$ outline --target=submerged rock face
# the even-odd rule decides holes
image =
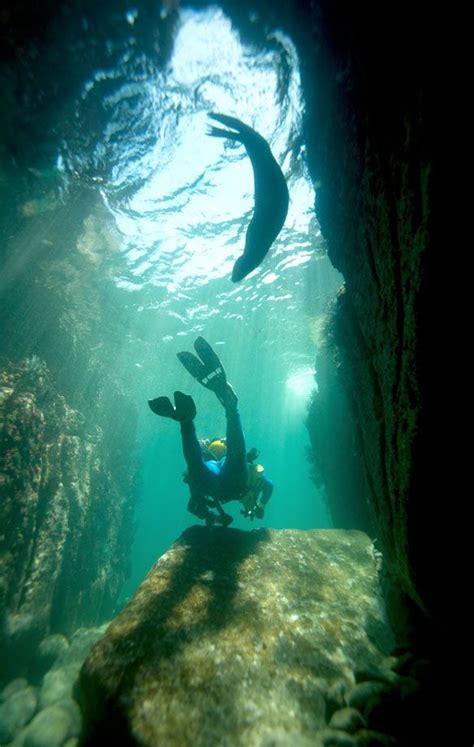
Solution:
[[[326,727],[335,687],[344,692],[354,685],[356,671],[363,669],[384,676],[391,639],[379,593],[376,562],[372,542],[362,532],[337,530],[259,530],[252,532],[192,526],[154,566],[126,609],[116,618],[83,665],[80,681],[80,699],[84,719],[83,744],[207,746],[212,745],[318,745],[318,732]]]
[[[391,6],[387,24],[387,7],[373,3],[332,2],[321,0],[312,4],[311,38],[302,43],[309,167],[318,186],[316,210],[332,262],[345,275],[345,293],[338,297],[334,333],[339,350],[340,379],[346,391],[361,448],[362,462],[368,479],[370,505],[389,570],[397,585],[431,616],[445,617],[448,608],[439,592],[438,579],[447,557],[439,552],[438,541],[445,517],[431,507],[430,463],[445,439],[438,422],[435,377],[439,365],[435,329],[439,295],[432,281],[443,260],[444,244],[440,198],[445,189],[439,173],[443,143],[450,140],[434,135],[442,114],[436,87],[441,65],[434,40],[438,37],[441,14],[427,14],[423,4],[416,7],[404,2]]]
[[[12,365],[0,372],[0,436],[2,499],[0,506],[0,658],[2,662],[2,679],[22,670],[38,641],[50,631],[69,632],[86,623],[93,624],[109,615],[127,570],[128,552],[127,535],[131,509],[129,501],[111,471],[108,454],[101,429],[86,427],[81,413],[71,408],[53,386],[46,365],[34,356],[17,365]]]
[[[317,390],[313,393],[306,422],[311,443],[310,457],[313,469],[312,476],[317,486],[324,489],[323,493],[334,524],[337,528],[358,529],[366,532],[372,537],[377,532],[373,514],[369,503],[370,491],[364,468],[360,428],[355,419],[343,385],[338,375],[338,368],[334,360],[334,353],[329,338],[317,353]]]

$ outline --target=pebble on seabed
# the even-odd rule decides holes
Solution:
[[[358,710],[350,707],[346,707],[334,712],[329,722],[329,727],[351,733],[353,733],[359,729],[363,729],[367,725],[365,720]]]
[[[17,736],[10,747],[62,747],[66,741],[79,735],[81,726],[80,710],[77,704],[71,699],[57,703],[42,710],[35,717]]]
[[[27,686],[16,689],[8,685],[10,694],[0,706],[0,744],[7,743],[13,740],[18,731],[24,727],[31,719],[37,710],[38,700],[34,687]]]

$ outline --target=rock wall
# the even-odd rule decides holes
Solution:
[[[309,167],[316,190],[315,208],[333,265],[345,275],[345,292],[339,299],[334,328],[340,359],[340,378],[350,405],[355,437],[360,437],[362,463],[369,489],[370,510],[383,544],[390,576],[418,607],[443,626],[447,622],[447,606],[439,592],[438,578],[442,575],[444,560],[438,549],[438,540],[446,517],[432,510],[431,466],[434,453],[441,464],[444,433],[437,417],[436,372],[439,368],[435,321],[439,312],[439,289],[433,281],[444,260],[444,242],[447,234],[441,197],[445,193],[441,172],[444,137],[438,137],[438,126],[447,120],[437,86],[445,73],[436,40],[443,37],[440,11],[406,2],[389,5],[366,0],[356,4],[346,0],[291,3],[260,0],[257,14],[252,3],[221,2],[246,39],[258,45],[272,44],[271,31],[278,27],[290,34],[299,52],[305,107],[303,127]]]
[[[69,633],[81,625],[96,623],[110,615],[128,568],[128,552],[131,541],[134,495],[133,472],[126,478],[112,469],[110,448],[100,427],[90,428],[81,413],[68,405],[64,397],[56,391],[45,363],[35,355],[17,365],[11,364],[0,372],[0,473],[2,497],[0,505],[0,658],[2,662],[2,680],[24,671],[35,646],[47,633],[60,631]]]
[[[432,522],[428,506],[424,456],[429,450],[433,436],[428,427],[431,388],[422,364],[431,339],[425,325],[434,289],[428,285],[435,256],[433,210],[436,200],[436,149],[432,131],[433,73],[429,66],[434,57],[425,25],[429,22],[420,10],[410,13],[410,26],[405,26],[404,5],[385,17],[371,2],[358,6],[320,2],[313,29],[312,80],[313,95],[309,95],[307,120],[308,154],[312,172],[319,185],[316,207],[332,261],[346,278],[346,291],[338,300],[334,332],[340,352],[341,374],[361,440],[372,509],[391,575],[411,598],[435,615],[441,612],[431,572],[438,553],[432,545]]]
[[[340,363],[337,349],[332,338],[331,330],[333,315],[329,317],[327,333],[318,350],[316,365],[317,390],[313,393],[306,422],[311,444],[309,452],[313,479],[317,486],[322,489],[334,526],[347,529],[357,529],[367,532],[372,538],[377,536],[377,526],[372,513],[369,500],[371,493],[367,480],[363,456],[363,448],[360,427],[354,416],[354,412],[348,399],[347,391],[340,376]]]
[[[339,356],[339,381],[345,392],[354,429],[351,437],[360,442],[360,464],[355,470],[364,471],[368,489],[358,491],[360,501],[370,503],[370,520],[362,503],[352,511],[356,521],[375,521],[377,536],[382,540],[391,577],[419,608],[442,623],[444,608],[436,580],[443,569],[436,539],[443,527],[431,510],[430,458],[444,437],[435,419],[436,405],[433,373],[438,367],[434,325],[438,296],[432,278],[444,255],[441,196],[443,189],[440,172],[442,140],[435,135],[442,113],[442,99],[435,88],[443,73],[435,39],[442,38],[440,12],[403,1],[389,6],[368,0],[355,4],[347,0],[325,0],[277,3],[224,0],[220,3],[247,42],[258,46],[273,45],[272,30],[283,29],[293,40],[299,53],[305,106],[303,125],[308,162],[316,191],[315,209],[334,265],[345,277],[345,294],[340,297],[333,329]],[[328,401],[327,422],[340,415]],[[328,501],[341,504],[332,486]],[[206,0],[194,0],[193,7],[206,7]],[[338,451],[337,437],[331,444]]]
[[[434,43],[437,14],[425,14],[423,4],[414,8],[404,3],[389,8],[369,2],[355,5],[347,2],[332,3],[321,1],[314,6],[311,48],[301,52],[306,65],[305,88],[307,105],[306,128],[310,168],[317,185],[316,210],[333,262],[346,278],[345,293],[339,295],[333,332],[339,352],[340,372],[361,444],[372,512],[391,576],[407,595],[439,622],[446,616],[437,581],[441,566],[437,542],[443,519],[432,516],[429,459],[438,452],[440,429],[435,420],[434,377],[436,354],[433,323],[437,289],[433,286],[433,270],[442,255],[439,208],[441,147],[433,132],[439,113],[436,87],[437,53]]]

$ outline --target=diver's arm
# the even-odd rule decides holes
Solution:
[[[264,516],[266,504],[267,504],[272,494],[273,490],[273,485],[272,481],[262,476],[259,486],[259,496],[256,501],[254,508],[254,515],[261,520]]]
[[[273,492],[274,486],[273,482],[264,476],[262,476],[260,489],[261,495],[257,501],[264,506],[267,504],[270,499]]]

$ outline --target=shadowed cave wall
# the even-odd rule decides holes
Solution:
[[[289,34],[299,51],[305,107],[303,130],[309,166],[316,192],[315,210],[334,265],[346,279],[328,320],[328,341],[317,361],[320,391],[310,406],[307,423],[313,448],[314,467],[325,487],[329,506],[336,526],[363,528],[378,539],[386,561],[386,593],[401,642],[438,648],[451,613],[439,582],[457,551],[454,546],[440,553],[439,538],[444,535],[445,513],[434,506],[433,469],[436,464],[436,493],[441,495],[446,458],[438,392],[441,385],[436,320],[439,315],[439,278],[443,264],[446,224],[441,173],[444,140],[439,137],[440,122],[446,121],[438,86],[446,79],[447,60],[439,55],[441,19],[437,11],[422,4],[333,1],[272,3],[221,3],[248,43],[272,45],[271,30],[280,28]],[[194,8],[207,5],[194,1]]]
[[[345,275],[345,290],[338,297],[332,321],[332,341],[324,366],[332,368],[347,402],[347,418],[343,410],[337,415],[339,423],[347,422],[346,442],[357,445],[355,468],[359,476],[357,490],[347,484],[347,503],[342,502],[344,525],[375,526],[391,579],[430,619],[444,623],[443,598],[437,582],[446,557],[437,552],[443,517],[432,509],[430,473],[433,455],[438,453],[439,431],[433,422],[435,385],[431,374],[436,360],[433,335],[435,296],[432,280],[440,256],[439,145],[433,130],[439,107],[435,86],[439,69],[436,45],[438,20],[432,9],[427,15],[424,5],[335,2],[262,2],[220,3],[247,41],[265,45],[272,28],[283,28],[298,46],[306,108],[303,131],[309,164],[316,189],[316,210],[333,264]],[[12,10],[3,48],[2,76],[7,80],[3,146],[3,176],[13,177],[14,189],[2,190],[7,207],[20,201],[27,175],[18,176],[19,166],[46,160],[48,119],[64,96],[71,96],[85,66],[94,64],[93,58],[80,61],[76,77],[59,74],[41,101],[28,102],[28,117],[19,84],[28,87],[29,58],[20,60],[18,50],[30,45],[33,27],[38,45],[61,23],[67,29],[68,3],[43,6],[40,24],[19,22],[20,14]],[[174,21],[173,12],[163,22],[157,10],[145,3],[150,22],[138,30],[149,48],[166,59]],[[332,404],[320,415],[314,402],[308,420],[311,434],[319,427],[322,416],[328,425],[333,421]],[[336,521],[341,497],[331,485],[331,471],[322,474]],[[101,10],[88,8],[100,39],[107,36],[107,20]],[[335,448],[335,432],[327,428],[326,451]],[[4,312],[8,329],[16,328],[10,313]],[[67,363],[54,363],[56,379]],[[54,60],[41,58],[37,65],[52,65]],[[313,456],[321,462],[321,450]],[[192,2],[195,8],[208,3]]]

